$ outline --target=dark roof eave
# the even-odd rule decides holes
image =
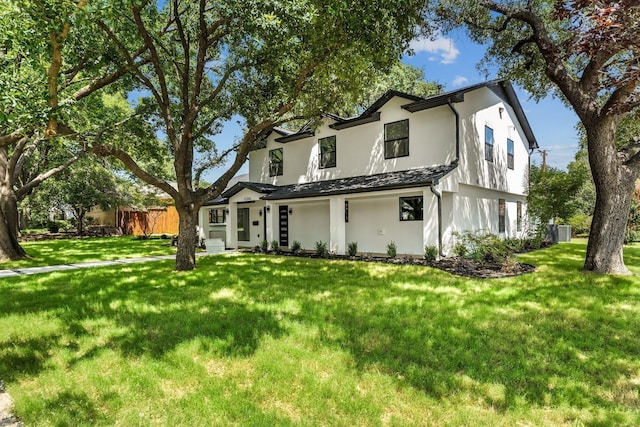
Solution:
[[[267,200],[301,199],[306,198],[329,196],[349,194],[356,194],[391,190],[422,187],[436,185],[440,178],[434,178],[424,182],[407,184],[398,184],[386,186],[374,187],[368,187],[356,189],[341,190],[337,190],[320,193],[302,193],[297,195],[293,193],[288,195],[274,196],[267,195],[261,198]]]
[[[275,139],[276,142],[283,143],[291,142],[303,139],[310,137],[312,137],[316,134],[312,131],[302,131],[304,132],[300,132],[281,137]]]
[[[341,122],[335,123],[328,126],[333,129],[340,130],[356,126],[374,122],[380,121],[381,113],[379,112],[375,112],[370,115],[362,117],[362,116],[351,119],[348,119]]]

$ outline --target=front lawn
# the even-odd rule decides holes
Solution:
[[[176,273],[170,261],[0,279],[0,373],[25,425],[307,425],[355,426],[460,425],[590,425],[609,426],[640,425],[640,277],[602,277],[580,272],[586,245],[577,241],[521,256],[523,261],[539,265],[538,273],[505,279],[484,280],[464,279],[426,267],[253,255],[224,255],[199,259],[197,271]],[[640,246],[627,249],[626,259],[629,266],[640,266]]]
[[[21,243],[22,247],[33,258],[16,261],[0,262],[0,270],[86,262],[93,261],[105,261],[130,258],[176,254],[176,248],[167,245],[172,241],[164,239],[141,240],[131,236],[123,236],[119,237],[105,237],[70,239],[51,240],[28,242]]]

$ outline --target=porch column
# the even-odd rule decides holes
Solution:
[[[266,206],[266,215],[265,219],[266,227],[266,234],[265,238],[269,244],[274,240],[278,240],[277,235],[278,225],[277,221],[278,217],[277,209],[278,211],[278,206],[267,201]]]
[[[232,248],[238,248],[237,231],[237,203],[228,202],[230,203],[227,206],[228,212],[226,215],[226,243],[227,247]]]
[[[343,197],[338,196],[330,198],[330,239],[329,250],[339,255],[344,255],[346,252],[346,238],[345,215],[345,198]]]

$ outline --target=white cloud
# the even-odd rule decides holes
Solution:
[[[452,82],[452,85],[455,87],[459,87],[464,85],[468,83],[469,81],[469,79],[463,76],[456,76]]]
[[[410,47],[415,53],[426,52],[436,54],[440,60],[440,63],[445,64],[449,64],[454,62],[460,53],[460,52],[456,47],[452,39],[444,37],[437,37],[436,39],[432,40],[424,38],[415,39],[410,43]]]

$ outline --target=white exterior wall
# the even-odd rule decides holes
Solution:
[[[411,102],[403,98],[396,97],[382,107],[380,121],[340,130],[331,129],[328,125],[334,122],[327,119],[312,137],[286,143],[279,143],[275,141],[279,135],[274,133],[268,139],[266,148],[252,151],[249,156],[249,181],[284,185],[375,174],[450,163],[455,158],[455,116],[447,106],[421,111],[413,114],[400,107]],[[409,118],[409,156],[390,159],[384,159],[384,124]],[[318,139],[336,135],[336,167],[322,169],[318,167],[319,148]],[[283,176],[269,177],[269,150],[283,148]]]
[[[315,202],[289,203],[288,206],[292,209],[292,213],[289,217],[289,246],[295,241],[300,241],[302,249],[311,250],[315,249],[315,241],[321,241],[327,244],[327,248],[329,248],[330,234],[329,211],[330,211],[328,199]]]
[[[465,102],[453,105],[460,114],[461,126],[461,141],[459,166],[450,178],[446,180],[447,189],[454,191],[457,184],[466,184],[519,195],[526,195],[528,187],[529,152],[528,143],[511,107],[505,103],[489,89],[482,88],[465,94]],[[485,161],[485,126],[492,128],[494,133],[493,162]],[[507,168],[507,138],[514,140],[514,170]],[[500,118],[500,108],[504,109]]]

